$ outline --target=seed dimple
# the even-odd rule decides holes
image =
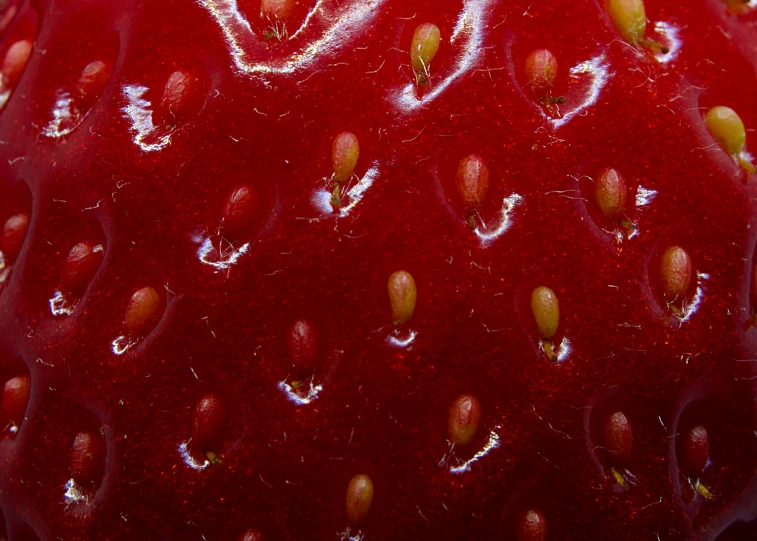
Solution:
[[[350,523],[354,525],[358,525],[362,523],[368,515],[374,496],[374,486],[370,477],[366,474],[359,474],[352,477],[349,482],[347,487],[345,500],[347,517]]]
[[[334,175],[334,180],[338,183],[343,184],[350,180],[354,172],[359,156],[359,142],[356,136],[350,132],[342,132],[334,139],[332,147],[332,159]]]
[[[547,524],[545,515],[540,510],[534,509],[530,509],[521,515],[516,527],[516,537],[517,541],[546,541],[547,535]]]
[[[83,431],[78,433],[75,438],[72,447],[70,461],[70,470],[71,476],[78,485],[87,485],[96,481],[103,468],[104,464],[105,453],[104,444],[98,436],[90,432]]]
[[[160,295],[151,287],[147,286],[135,292],[128,303],[125,315],[125,325],[127,330],[131,337],[136,338],[140,337],[157,318],[158,312],[161,302]]]
[[[200,84],[196,77],[184,71],[176,71],[170,75],[165,85],[161,101],[161,106],[164,113],[165,117],[169,124],[180,122],[186,119],[199,105],[200,94],[199,89]]]
[[[539,286],[533,290],[531,297],[531,309],[539,330],[540,335],[545,339],[549,340],[554,336],[557,331],[559,324],[559,303],[556,295],[553,290],[545,286]]]
[[[738,114],[731,108],[724,106],[715,106],[708,111],[705,115],[705,121],[709,130],[713,136],[729,154],[738,154],[743,150],[746,140],[746,131],[743,122]]]
[[[687,473],[691,475],[698,475],[705,467],[707,463],[709,455],[709,435],[706,429],[702,424],[691,428],[683,435],[681,463],[682,469]]]
[[[596,181],[595,188],[596,200],[603,215],[610,220],[618,220],[622,215],[625,209],[628,189],[625,181],[618,171],[613,168],[606,168],[601,172]]]
[[[69,253],[63,268],[62,277],[62,287],[71,292],[78,293],[85,289],[99,268],[103,255],[103,249],[101,245],[88,241],[77,243]]]
[[[414,279],[410,273],[401,269],[391,275],[388,282],[388,293],[395,323],[399,324],[403,324],[408,321],[414,312],[417,298],[417,291]]]
[[[528,87],[529,86],[535,90],[543,90],[553,85],[557,75],[558,65],[556,57],[548,49],[539,49],[530,53],[525,62],[525,73]]]
[[[20,78],[24,68],[32,52],[32,44],[27,40],[19,40],[12,44],[7,51],[3,62],[2,71],[3,80],[5,86],[12,87],[16,85]]]
[[[230,193],[225,202],[223,214],[223,228],[224,236],[230,240],[235,240],[244,235],[251,225],[256,215],[259,205],[259,200],[257,192],[250,185],[238,186]]]
[[[286,337],[286,346],[288,355],[292,364],[297,370],[306,371],[312,370],[317,359],[319,340],[318,332],[315,326],[312,322],[303,319],[295,321],[289,328]]]
[[[21,424],[26,411],[30,394],[30,380],[29,376],[23,375],[9,379],[4,386],[2,398],[2,405],[3,421],[12,423],[17,426]]]
[[[629,420],[625,414],[620,411],[616,411],[607,417],[601,428],[601,445],[607,452],[608,461],[614,466],[622,466],[630,459],[633,443],[633,431]]]
[[[77,82],[76,93],[82,107],[86,108],[91,106],[101,94],[105,87],[111,74],[112,67],[101,60],[97,60],[88,64],[83,70]]]
[[[691,260],[687,252],[679,246],[671,246],[664,252],[661,263],[660,272],[662,280],[664,294],[667,301],[671,302],[676,299],[682,297],[686,292],[689,286],[692,275],[692,265]]]
[[[13,262],[19,254],[27,232],[29,221],[28,215],[21,213],[9,218],[4,225],[2,236],[0,239],[0,250],[7,262]]]
[[[261,0],[261,5],[260,12],[262,17],[269,19],[276,19],[280,20],[288,18],[291,13],[295,0]]]
[[[416,76],[417,83],[422,86],[428,85],[430,76],[429,69],[430,63],[437,53],[441,42],[441,36],[439,28],[435,25],[431,23],[423,23],[416,28],[412,41],[410,51],[411,59],[411,63]]]
[[[637,45],[642,41],[646,27],[646,17],[645,8],[643,0],[606,0],[605,5],[607,11],[616,27],[624,39],[633,45]]]
[[[451,405],[448,411],[448,438],[457,446],[467,446],[472,442],[481,424],[482,412],[482,408],[479,400],[474,396],[469,394],[465,394],[458,397]]]
[[[218,444],[227,423],[227,410],[223,401],[215,393],[208,393],[199,399],[196,404],[194,409],[192,423],[192,446],[193,450],[196,454],[203,455],[213,450],[210,448]]]
[[[461,160],[458,166],[456,174],[456,185],[459,196],[469,212],[480,205],[484,199],[488,190],[490,174],[487,165],[481,157],[475,154],[471,154]]]

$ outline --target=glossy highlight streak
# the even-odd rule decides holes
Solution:
[[[355,27],[357,21],[364,26],[370,26],[375,18],[381,13],[381,7],[387,0],[363,0],[347,6],[332,8],[336,3],[319,0],[307,16],[302,26],[289,39],[294,39],[313,23],[316,15],[325,22],[335,21],[334,25],[327,25],[327,29],[321,37],[287,58],[267,64],[255,62],[254,53],[267,47],[253,31],[249,23],[240,10],[236,0],[197,0],[198,4],[207,10],[221,29],[229,47],[234,64],[238,70],[249,75],[264,74],[290,74],[313,69],[316,58],[326,58],[336,55],[338,50],[353,47],[353,43],[360,36]]]
[[[555,129],[559,128],[567,123],[577,114],[588,108],[596,102],[602,90],[606,85],[609,80],[611,75],[604,55],[600,55],[588,60],[580,63],[570,69],[570,76],[575,79],[587,74],[591,81],[587,95],[583,101],[570,111],[560,118],[550,118],[549,121]]]
[[[74,109],[73,100],[72,96],[67,92],[63,92],[57,97],[52,110],[52,118],[48,125],[42,131],[43,135],[53,139],[57,139],[66,135],[72,132],[75,125],[75,121],[76,113]]]
[[[198,260],[202,263],[213,267],[219,270],[228,270],[239,261],[239,259],[247,253],[251,247],[250,243],[246,243],[237,248],[230,245],[230,249],[223,251],[222,246],[223,240],[221,240],[218,247],[215,246],[212,239],[208,237],[197,236],[192,239],[200,245],[197,251]]]
[[[287,399],[300,406],[309,404],[315,400],[323,389],[323,386],[319,384],[314,386],[311,381],[307,394],[303,395],[296,392],[289,384],[284,381],[278,384],[279,389],[284,392]]]
[[[379,177],[380,172],[378,162],[374,163],[357,184],[352,187],[346,194],[349,198],[347,204],[339,208],[339,216],[346,216],[358,205],[366,193]],[[331,202],[331,192],[325,189],[321,189],[314,193],[311,202],[318,209],[325,214],[330,214],[334,212]]]
[[[204,460],[202,463],[194,459],[189,451],[189,442],[182,442],[179,446],[178,451],[184,463],[192,469],[200,471],[206,469],[210,464],[210,460]]]
[[[152,118],[151,103],[143,98],[148,91],[148,88],[140,85],[126,85],[123,89],[123,94],[128,104],[123,109],[123,111],[131,123],[132,130],[134,133],[134,143],[146,152],[162,150],[170,143],[170,133],[162,136],[154,136],[155,128]],[[148,144],[147,140],[152,135],[156,141]]]
[[[677,58],[681,48],[682,43],[679,37],[679,29],[671,24],[661,21],[657,21],[654,26],[654,31],[659,34],[665,37],[668,43],[666,45],[669,49],[668,53],[656,55],[657,60],[661,63],[667,63]]]
[[[477,227],[474,231],[483,245],[487,245],[498,238],[508,230],[512,225],[513,221],[511,215],[515,208],[523,202],[523,196],[517,194],[513,194],[503,200],[502,208],[499,214],[499,223],[490,231],[484,223],[484,228]]]
[[[697,272],[697,287],[694,296],[690,302],[686,303],[682,312],[678,317],[679,321],[682,323],[687,322],[698,310],[704,298],[704,283],[711,277],[706,273]]]
[[[450,472],[454,474],[461,474],[470,471],[472,465],[487,455],[492,451],[500,446],[500,437],[497,432],[502,427],[496,426],[490,433],[486,443],[473,457],[459,465],[454,467],[450,466]]]

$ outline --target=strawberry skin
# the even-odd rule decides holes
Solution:
[[[754,260],[757,232],[757,10],[748,2],[582,1],[404,0],[0,0],[0,390],[0,540],[287,540],[294,539],[757,540],[757,278]]]

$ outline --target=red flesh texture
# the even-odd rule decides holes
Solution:
[[[23,358],[33,379],[31,407],[18,435],[0,440],[0,503],[8,529],[45,539],[233,539],[249,528],[259,528],[271,539],[331,539],[347,525],[343,502],[348,481],[356,473],[369,473],[377,491],[363,529],[373,539],[510,538],[523,505],[539,507],[558,539],[712,539],[734,522],[755,514],[754,363],[755,340],[748,289],[757,225],[755,176],[747,177],[707,134],[697,107],[732,106],[752,130],[757,124],[756,13],[730,14],[719,0],[678,3],[646,2],[648,18],[677,26],[682,47],[665,66],[621,43],[598,2],[467,2],[483,14],[482,42],[462,75],[441,86],[464,53],[463,40],[449,41],[463,2],[379,0],[377,9],[351,21],[343,43],[286,74],[237,74],[227,43],[207,10],[189,0],[21,2],[21,12],[2,37],[2,50],[28,34],[35,6],[41,15],[35,51],[0,121],[0,187],[13,195],[0,198],[0,221],[22,210],[25,182],[34,208],[23,259],[15,263],[0,302],[0,371],[6,380],[16,375],[3,367]],[[707,482],[718,498],[694,507],[681,505],[667,460],[675,460],[669,429],[686,403],[726,396],[732,429],[711,440],[712,461],[720,460]],[[178,69],[201,71],[211,82],[204,108],[178,126],[164,150],[141,151],[123,111],[125,85],[146,85],[150,102],[158,104],[167,76]],[[613,75],[594,103],[557,130],[551,129],[522,81],[522,62],[535,47],[552,50],[562,67],[552,92],[576,103],[568,68],[603,53]],[[227,272],[200,263],[193,237],[220,224],[224,200],[235,186],[248,183],[259,191],[261,217],[251,250]],[[58,89],[75,81],[115,33],[121,42],[109,88],[64,144],[38,136]],[[585,444],[591,407],[621,391],[634,424],[634,448],[627,467],[640,481],[620,496]],[[595,223],[590,188],[572,179],[616,167],[635,191],[638,184],[658,192],[653,204],[633,212],[640,234],[621,247]],[[314,208],[310,200],[329,174],[333,133],[354,132],[362,145],[357,175],[378,163],[379,178],[346,219]],[[524,199],[506,233],[484,247],[466,223],[454,186],[455,166],[468,153],[481,154],[492,174],[481,216],[491,221],[505,196],[518,192]],[[480,397],[484,414],[480,431],[498,430],[500,445],[460,475],[438,465],[444,455],[447,405],[464,391]],[[324,350],[323,391],[313,403],[297,407],[278,388],[290,369],[284,337],[292,320],[316,314]],[[221,465],[197,472],[182,463],[177,446],[190,438],[193,403],[210,389],[223,391],[234,420]],[[53,319],[46,308],[67,251],[95,228],[105,237],[106,254],[87,302],[68,318]],[[653,259],[671,243],[686,246],[697,272],[709,274],[700,307],[681,328],[667,318]],[[111,440],[101,491],[88,505],[62,506],[71,441],[84,425]],[[166,284],[166,310],[153,331],[123,357],[111,352],[131,293],[147,284]],[[414,80],[406,51],[418,22],[435,22],[444,35],[423,107],[403,108],[396,96]],[[557,366],[538,352],[538,334],[528,308],[530,291],[548,283],[560,299],[561,321],[556,340],[568,337],[573,351]],[[392,346],[386,280],[399,267],[414,275],[419,301],[408,327],[418,333],[411,349]],[[272,65],[321,38],[338,19],[318,16],[292,42],[266,44],[256,38],[239,39],[251,62]],[[253,1],[240,1],[259,36],[265,30]],[[587,204],[563,190],[584,189]],[[344,0],[340,10],[362,4]],[[755,152],[754,131],[746,143]]]

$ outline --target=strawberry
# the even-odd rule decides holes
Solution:
[[[757,267],[754,260],[757,224],[757,11],[749,0],[567,2],[424,0],[0,0],[0,390],[0,540],[285,540],[294,539],[757,540]]]

